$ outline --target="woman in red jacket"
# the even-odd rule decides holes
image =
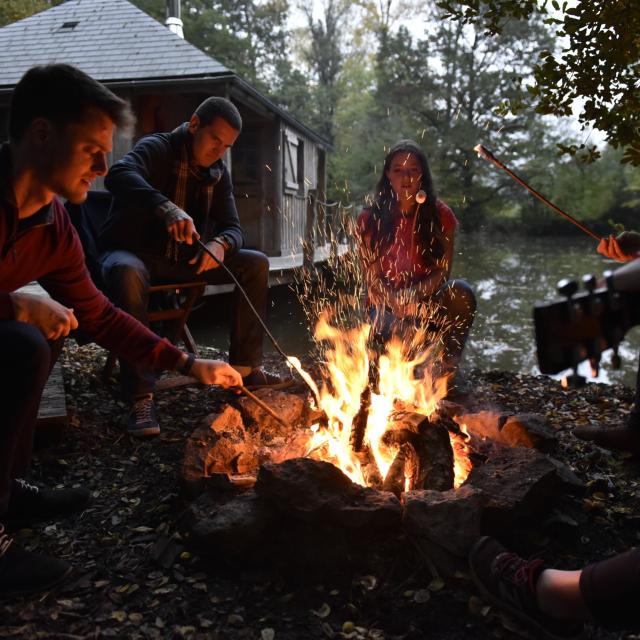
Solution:
[[[476,303],[472,288],[463,280],[450,278],[455,232],[458,222],[451,208],[437,199],[427,159],[423,150],[412,140],[403,140],[396,144],[387,155],[372,205],[364,209],[358,219],[358,234],[360,242],[360,254],[364,264],[371,316],[376,334],[384,341],[397,334],[411,345],[418,327],[427,332],[426,342],[438,347],[437,374],[452,374],[457,367],[475,314]]]

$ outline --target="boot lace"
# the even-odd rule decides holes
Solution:
[[[511,582],[517,586],[522,586],[527,585],[532,593],[535,593],[535,583],[541,568],[544,562],[541,558],[536,557],[526,560],[514,553],[508,552],[499,555],[496,559],[494,565],[494,572],[501,577]]]
[[[150,397],[146,397],[140,399],[135,402],[133,409],[136,418],[136,422],[141,423],[150,421],[152,418],[152,406],[153,402]]]
[[[0,558],[3,557],[11,545],[14,540],[8,536],[5,532],[4,525],[0,524]]]

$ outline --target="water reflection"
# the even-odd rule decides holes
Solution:
[[[599,276],[604,270],[615,268],[619,264],[604,259],[595,252],[595,244],[586,237],[536,239],[474,234],[459,234],[453,266],[453,276],[467,279],[475,289],[478,300],[478,312],[465,353],[466,363],[473,367],[531,373],[537,373],[533,328],[533,303],[558,299],[556,292],[556,282],[565,277],[579,280],[586,272]],[[284,285],[270,290],[268,321],[270,329],[285,351],[294,355],[307,353],[312,345],[305,315],[292,292]],[[223,349],[227,349],[230,295],[209,299],[203,307],[194,313],[189,324],[194,336],[199,343]],[[608,365],[609,357],[605,353],[598,381],[612,381],[634,386],[640,342],[640,328],[634,328],[619,349],[623,360],[622,370],[615,371]],[[583,363],[579,373],[590,378],[588,363]],[[266,351],[274,350],[265,340]]]

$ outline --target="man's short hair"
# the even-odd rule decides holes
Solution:
[[[223,119],[233,128],[239,131],[242,129],[242,118],[236,106],[230,101],[221,97],[210,97],[201,103],[194,112],[198,117],[202,125],[206,126],[212,123],[215,118],[219,117]]]
[[[117,127],[127,129],[133,125],[134,117],[127,103],[81,70],[66,64],[50,64],[33,67],[26,72],[16,86],[12,95],[9,118],[9,136],[12,141],[20,141],[35,118],[43,117],[49,120],[56,125],[63,126],[73,123],[82,122],[89,109],[95,108],[105,113]]]

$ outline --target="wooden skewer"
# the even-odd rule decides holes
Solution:
[[[554,211],[576,226],[582,231],[596,240],[599,241],[603,238],[592,231],[570,215],[558,207],[529,185],[508,168],[485,147],[479,144],[473,147],[477,154],[484,159],[489,161],[504,171],[518,183],[526,189],[538,199]]]
[[[268,405],[245,387],[241,386],[239,388],[242,393],[252,400],[272,417],[287,429],[291,426],[284,422],[281,417],[277,415],[275,411]]]

